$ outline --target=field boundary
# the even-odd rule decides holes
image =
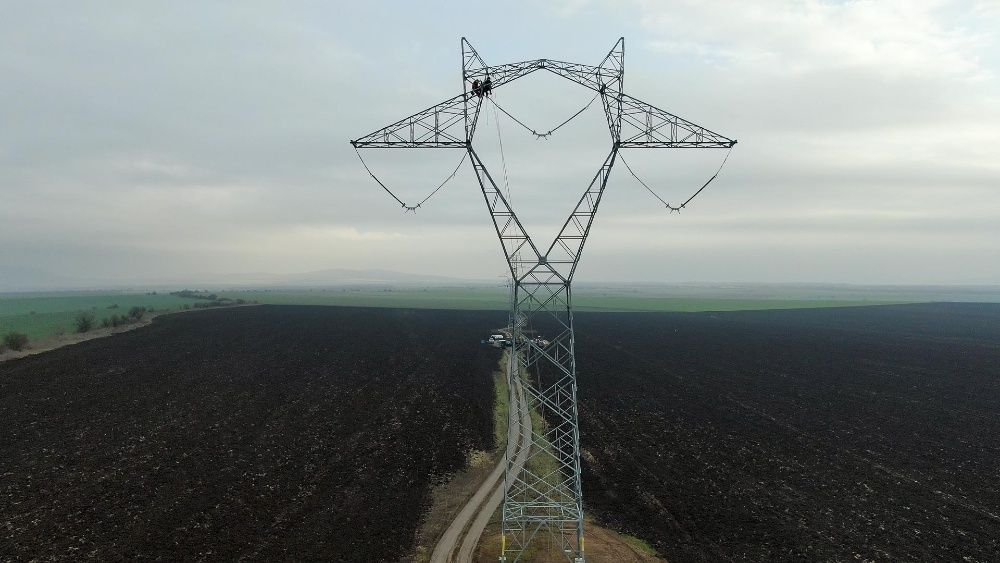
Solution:
[[[415,563],[428,563],[431,559],[433,550],[438,544],[455,517],[489,478],[496,464],[504,460],[508,428],[507,414],[509,407],[506,369],[508,357],[504,352],[497,364],[497,369],[493,372],[494,388],[494,448],[489,451],[469,451],[467,467],[451,476],[447,481],[436,486],[431,492],[432,500],[431,506],[425,514],[417,535],[416,546],[410,559],[405,560]]]
[[[223,308],[227,309],[260,306],[260,304],[244,304],[223,307],[203,308],[196,308],[149,313],[136,322],[114,327],[97,327],[83,333],[69,333],[57,335],[31,341],[28,347],[20,351],[8,350],[0,353],[0,363],[7,361],[44,353],[91,340],[112,336],[148,326],[156,319],[165,316]]]

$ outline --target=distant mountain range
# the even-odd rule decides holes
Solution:
[[[101,280],[89,280],[81,278],[56,274],[44,270],[31,268],[6,268],[0,264],[0,292],[5,291],[53,291],[102,287]]]
[[[0,263],[0,292],[92,291],[96,290],[171,291],[182,289],[260,289],[402,287],[443,288],[461,286],[479,286],[501,290],[502,278],[472,279],[410,273],[378,269],[329,269],[311,272],[284,274],[261,272],[237,273],[219,275],[205,274],[158,279],[107,279],[64,276],[37,269],[6,270]],[[897,301],[967,301],[1000,302],[1000,285],[878,285],[811,283],[670,283],[640,282],[636,283],[579,281],[574,285],[577,294],[643,297],[738,299],[799,299]]]
[[[229,274],[222,276],[214,276],[210,285],[291,286],[361,285],[372,284],[443,285],[477,283],[473,280],[433,275],[425,275],[377,269],[362,270],[346,269],[329,269],[318,271],[292,274],[252,273]]]
[[[330,269],[303,273],[281,274],[263,272],[237,273],[218,275],[206,274],[160,279],[108,279],[65,276],[38,269],[28,269],[6,270],[0,267],[0,292],[49,291],[111,289],[150,289],[191,287],[204,288],[237,287],[310,287],[372,285],[413,285],[438,286],[495,283],[490,280],[479,280],[417,274],[376,269],[359,270],[351,269]]]

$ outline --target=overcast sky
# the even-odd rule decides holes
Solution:
[[[348,141],[461,92],[459,37],[467,36],[490,65],[543,57],[597,65],[619,36],[626,37],[626,92],[739,141],[720,177],[681,214],[669,214],[620,165],[615,170],[577,275],[579,281],[943,283],[1000,283],[1000,2],[693,2],[580,2],[533,3],[288,2],[4,2],[0,31],[0,279],[117,279],[127,283],[251,272],[295,273],[335,268],[374,268],[490,280],[505,272],[500,247],[469,165],[417,214],[406,214],[366,175]],[[505,117],[487,109],[475,142],[497,178],[505,160],[514,206],[537,239],[551,238],[611,147],[599,103],[547,140],[536,140]],[[497,91],[497,102],[537,130],[547,130],[585,105],[592,93],[552,74],[538,73]],[[716,170],[724,150],[628,151],[629,164],[667,201],[681,202]],[[364,153],[374,171],[408,203],[419,200],[455,168],[462,151],[370,151]]]

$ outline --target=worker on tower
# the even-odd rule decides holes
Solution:
[[[482,86],[482,91],[485,96],[490,96],[492,91],[492,83],[491,79],[489,75],[487,75],[485,80]]]
[[[483,91],[482,84],[479,79],[475,79],[472,84],[472,93],[481,99],[483,96]]]

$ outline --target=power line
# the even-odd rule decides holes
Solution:
[[[439,185],[417,204],[412,206],[408,205],[404,202],[373,173],[365,161],[356,147],[355,150],[364,167],[371,177],[394,199],[408,212],[414,212],[430,199],[452,179],[455,177],[468,155],[466,151],[463,155],[458,164],[450,175],[442,181]]]
[[[508,169],[507,168],[504,152],[500,127],[500,120],[496,114],[496,110],[494,108],[494,117],[497,133],[498,141],[504,174],[504,179],[507,198],[510,204],[511,197],[509,185]]]
[[[618,155],[629,172],[640,184],[672,212],[679,212],[705,189],[719,174],[727,161],[732,149],[730,147],[716,172],[696,191],[686,200],[678,206],[673,206],[661,197],[653,190],[634,172],[621,153]]]
[[[595,96],[585,105],[579,110],[568,118],[555,127],[544,133],[539,133],[512,115],[496,102],[492,97],[490,98],[494,105],[502,112],[535,136],[537,138],[546,138],[581,114],[590,107],[600,94],[595,94]]]

